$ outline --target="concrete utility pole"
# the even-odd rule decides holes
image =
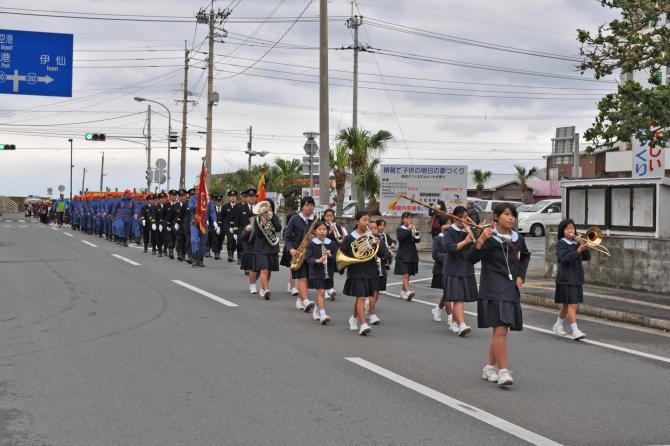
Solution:
[[[104,168],[104,152],[102,152],[101,170],[100,173],[100,186],[99,191],[103,191],[103,186]]]
[[[352,17],[346,21],[347,28],[353,29],[354,33],[354,43],[353,47],[354,55],[353,88],[353,105],[352,124],[352,128],[358,129],[358,116],[357,118],[358,110],[358,53],[363,47],[359,46],[358,35],[358,28],[363,24],[363,17],[353,15],[353,5],[352,8]]]
[[[327,0],[320,0],[320,130],[320,143],[319,152],[320,160],[319,183],[320,187],[319,191],[320,195],[319,204],[324,205],[329,205],[329,175],[330,171],[329,166],[329,101],[328,68],[328,21]]]
[[[208,65],[208,87],[207,106],[206,129],[207,133],[206,138],[206,163],[207,183],[208,191],[211,186],[212,162],[212,141],[213,137],[212,130],[213,96],[213,77],[214,55],[214,42],[215,16],[213,2],[212,0],[209,17],[209,42]]]
[[[70,164],[70,181],[69,196],[70,202],[72,201],[73,175],[73,166],[74,168],[73,161],[73,139],[68,139],[68,140],[70,144],[71,151]]]
[[[152,170],[151,161],[151,106],[149,103],[147,111],[148,115],[147,122],[147,170]],[[147,190],[150,190],[151,184],[151,180],[147,179]]]
[[[182,114],[182,140],[181,151],[180,174],[180,181],[179,183],[180,189],[185,189],[186,158],[187,136],[186,137],[187,129],[187,116],[188,94],[188,70],[189,52],[187,48],[187,43],[185,40],[185,55],[184,78],[184,86]]]
[[[248,168],[249,172],[251,170],[252,158],[252,153],[253,133],[253,128],[251,125],[248,130],[249,138],[247,145],[248,155]]]
[[[82,183],[81,192],[83,194],[85,190],[85,182],[86,170],[87,170],[85,166],[83,169]]]

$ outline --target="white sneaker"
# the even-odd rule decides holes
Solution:
[[[513,385],[512,372],[507,369],[500,369],[498,372],[498,382],[497,380],[498,385]]]
[[[411,300],[415,297],[415,293],[412,291],[410,291],[406,294],[408,302],[409,301],[413,301]]]
[[[318,308],[315,305],[312,312],[313,319],[314,321],[318,321],[320,320],[320,316]]]
[[[299,293],[298,289],[294,287],[292,287],[290,291],[290,294],[293,296],[297,296]]]
[[[315,306],[315,304],[311,301],[308,299],[304,299],[303,303],[304,307],[304,312],[306,312],[306,313],[313,309]]]
[[[295,306],[298,311],[303,311],[305,308],[303,302],[299,297],[296,301]]]
[[[449,331],[453,333],[458,333],[459,329],[459,325],[457,323],[453,322],[452,321],[449,325]]]
[[[557,322],[557,323],[554,324],[552,328],[553,332],[554,332],[562,336],[565,336],[566,334],[563,325]]]
[[[463,323],[458,325],[458,333],[457,331],[458,336],[463,337],[469,333],[470,333],[471,329],[469,326]]]
[[[271,295],[271,291],[269,290],[261,289],[260,292],[260,297],[261,297],[266,300],[270,300],[269,299]]]
[[[357,331],[358,329],[358,323],[357,319],[353,316],[352,315],[349,319],[349,329],[352,331]]]
[[[375,314],[371,314],[369,318],[369,321],[371,325],[378,325],[381,321],[381,319]]]
[[[359,330],[359,335],[364,336],[371,332],[371,329],[367,323],[363,323],[365,324],[362,324]]]
[[[288,294],[292,294],[292,290],[293,288],[289,282],[287,285],[287,292]]]
[[[334,289],[330,289],[328,293],[328,297],[331,301],[335,300],[337,293],[335,289],[333,288]]]
[[[399,294],[401,299],[406,300],[407,298],[407,292],[406,292],[403,290],[401,290]]]
[[[576,341],[579,340],[586,338],[586,334],[580,330],[578,329],[572,333],[571,338]]]
[[[442,322],[442,309],[438,307],[434,307],[431,311],[432,311],[433,319],[433,321],[438,322]]]
[[[320,321],[321,325],[325,325],[329,323],[331,320],[331,318],[326,314],[324,314],[323,317],[320,317]]]
[[[257,288],[255,284],[251,284],[249,287],[250,294],[258,294]]]
[[[483,369],[483,373],[482,378],[490,382],[498,382],[499,378],[498,371],[495,367],[490,365],[486,365]]]

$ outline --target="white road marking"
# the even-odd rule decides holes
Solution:
[[[173,280],[173,282],[177,284],[193,291],[200,294],[213,300],[229,307],[238,307],[239,305],[225,299],[219,297],[206,291],[194,286],[184,282],[180,280]]]
[[[19,219],[18,222],[21,223],[26,223],[26,221],[24,220]]]
[[[430,278],[415,279],[408,281],[411,283],[427,281],[431,281],[432,279],[432,277],[428,277]],[[402,282],[394,282],[390,283],[387,283],[387,286],[393,286],[402,285]],[[480,274],[478,271],[474,274],[477,276],[481,275]]]
[[[22,228],[28,228],[28,226],[26,225],[20,225],[17,227]]]
[[[134,266],[141,266],[141,264],[130,259],[124,257],[117,254],[111,254],[112,256],[121,260]]]
[[[7,223],[11,223],[12,221],[13,220],[8,220],[10,219],[4,221]]]
[[[64,235],[71,237],[73,237],[73,234],[67,233],[68,232],[63,232]]]
[[[58,227],[53,226],[53,227],[50,228],[54,230],[57,231],[59,230]]]
[[[583,339],[579,341],[574,341],[568,336],[562,336],[556,333],[551,330],[526,324],[524,322],[524,328],[535,331],[555,336],[573,342],[580,342],[630,354],[670,364],[670,358],[639,351],[632,349],[589,339]],[[438,304],[414,298],[412,302],[420,303],[429,306],[436,307]],[[382,294],[400,299],[400,295],[394,293],[382,292]],[[476,317],[478,313],[469,311],[464,311],[465,314]]]
[[[138,249],[143,249],[143,247],[141,246],[131,245],[128,247]]]
[[[594,293],[585,291],[584,294],[586,296],[591,296],[603,299],[627,303],[659,309],[670,310],[670,305],[665,305],[652,302],[641,301],[639,300],[614,296],[606,295],[598,293]],[[528,288],[532,288],[553,291],[555,290],[555,288],[533,285],[531,281],[527,285]]]
[[[92,247],[96,247],[97,248],[98,246],[85,240],[81,240],[82,242],[83,243],[88,245]]]
[[[407,388],[447,406],[463,414],[467,415],[514,436],[534,445],[545,446],[559,446],[561,444],[505,420],[492,414],[409,379],[361,358],[355,357],[347,357],[345,359]]]

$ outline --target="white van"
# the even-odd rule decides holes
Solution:
[[[529,234],[533,236],[540,237],[544,236],[546,225],[558,225],[562,219],[562,203],[561,199],[551,199],[540,201],[524,212],[519,213],[518,222],[518,232]]]

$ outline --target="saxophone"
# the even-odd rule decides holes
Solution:
[[[306,250],[308,245],[311,240],[314,233],[314,228],[316,223],[321,219],[316,214],[314,219],[307,230],[300,244],[296,249],[298,253],[291,261],[289,268],[293,271],[299,270],[302,266],[305,260]]]

